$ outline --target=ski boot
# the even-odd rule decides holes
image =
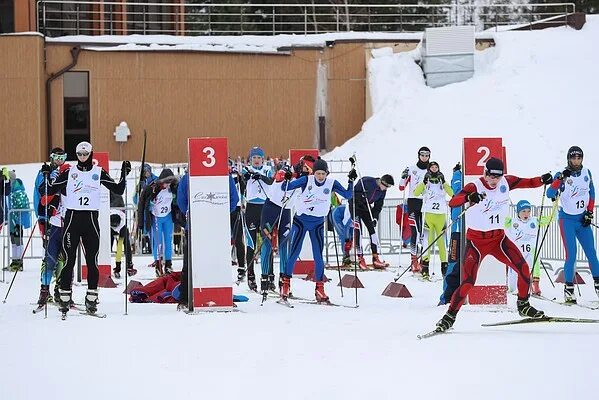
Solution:
[[[55,302],[59,303],[60,301],[60,296],[59,285],[60,284],[56,283],[54,289],[54,298]]]
[[[598,278],[594,278],[594,288],[597,295],[599,298],[599,276]]]
[[[167,275],[173,273],[172,262],[171,260],[166,260],[165,263],[164,269],[164,273]]]
[[[365,271],[369,271],[370,269],[367,264],[363,256],[364,255],[359,255],[358,258],[358,265],[360,269],[361,270]]]
[[[49,285],[41,285],[39,298],[37,304],[41,307],[45,305],[47,303],[50,296],[49,289]]]
[[[372,264],[375,269],[384,269],[388,267],[389,265],[390,264],[380,259],[379,255],[375,253],[373,253],[372,258]]]
[[[577,304],[577,302],[575,294],[574,284],[572,283],[565,283],[564,290],[564,302],[567,304]]]
[[[429,273],[429,260],[422,260],[422,263],[420,268],[421,274],[423,279],[427,280],[430,278]]]
[[[264,302],[267,298],[270,284],[268,275],[261,275],[261,282],[260,293],[262,296],[262,302]]]
[[[160,277],[164,275],[164,274],[161,261],[160,260],[156,260],[151,265],[155,270],[156,277]]]
[[[121,271],[121,262],[115,262],[115,268],[113,268],[113,274],[115,278],[120,279],[121,277],[120,273]]]
[[[342,260],[342,267],[347,268],[351,267],[352,266],[352,262],[351,257],[349,254],[344,254]]]
[[[275,282],[274,284],[275,276],[274,274],[269,274],[268,277],[268,290],[273,292],[275,293],[277,292],[277,288]]]
[[[444,315],[441,320],[438,321],[436,325],[436,330],[441,331],[439,332],[444,332],[451,328],[455,322],[457,312],[452,312],[448,310]]]
[[[281,298],[285,300],[290,296],[290,281],[291,277],[286,275],[281,275],[281,279],[280,294]]]
[[[531,286],[531,292],[532,294],[537,296],[541,296],[541,292],[539,282],[540,284],[540,279],[537,277],[536,277],[532,279]]]
[[[245,269],[241,268],[238,268],[237,271],[237,282],[238,284],[244,280],[245,278]]]
[[[544,316],[544,312],[536,309],[530,305],[528,298],[523,300],[517,299],[517,308],[519,315],[523,317],[536,318],[540,318]]]
[[[418,261],[418,257],[415,255],[411,255],[411,269],[412,273],[418,273],[422,270]]]
[[[442,276],[444,279],[447,273],[448,263],[446,262],[442,262],[441,265],[441,270]]]
[[[258,288],[256,281],[255,276],[251,275],[253,276],[248,275],[247,279],[248,283],[248,286],[251,291],[257,292],[257,288]]]
[[[85,298],[85,304],[86,312],[90,314],[94,314],[97,312],[98,296],[98,290],[92,290],[88,289]]]
[[[59,289],[59,310],[63,315],[64,316],[70,310],[72,299],[72,291],[70,290],[65,290]]]
[[[134,268],[133,264],[128,264],[127,267],[127,273],[129,277],[136,275],[138,271]]]
[[[316,301],[319,303],[328,303],[330,302],[329,298],[326,294],[324,288],[324,282],[320,281],[322,282],[316,282],[315,293]]]

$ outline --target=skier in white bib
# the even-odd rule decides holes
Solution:
[[[99,270],[97,264],[100,240],[100,228],[98,222],[98,214],[100,206],[100,184],[119,195],[124,193],[126,182],[126,176],[131,170],[130,161],[123,161],[120,179],[117,184],[104,169],[93,164],[93,156],[92,145],[87,142],[81,142],[76,146],[77,164],[61,174],[53,181],[48,184],[48,194],[55,194],[66,188],[66,196],[63,200],[66,209],[64,223],[62,245],[65,256],[65,265],[61,273],[60,282],[60,289],[59,310],[65,315],[69,311],[72,294],[71,286],[77,249],[80,241],[83,245],[88,271],[88,288],[85,299],[85,306],[88,313],[93,314],[97,311]],[[45,173],[51,167],[44,164],[41,171]],[[39,190],[44,193],[46,189],[42,186]]]

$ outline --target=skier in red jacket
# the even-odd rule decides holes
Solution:
[[[490,157],[485,166],[484,176],[468,184],[448,202],[451,207],[459,207],[468,202],[470,206],[466,212],[467,229],[466,243],[462,268],[463,279],[461,284],[456,290],[453,295],[447,312],[437,324],[437,330],[444,331],[450,328],[455,321],[457,313],[463,304],[468,293],[475,283],[480,262],[488,255],[492,255],[499,261],[508,265],[518,273],[518,293],[517,308],[520,315],[524,317],[538,318],[544,316],[543,312],[532,307],[529,302],[530,271],[528,265],[518,248],[506,235],[504,229],[505,216],[508,216],[510,203],[509,191],[515,189],[535,188],[552,182],[552,176],[549,172],[541,176],[528,179],[504,174],[504,163],[499,159]]]

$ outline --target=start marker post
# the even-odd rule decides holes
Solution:
[[[191,278],[193,306],[205,311],[227,311],[233,308],[232,277],[230,255],[230,242],[231,238],[230,225],[228,157],[228,147],[227,138],[203,137],[201,138],[188,138],[189,166],[189,266]]]

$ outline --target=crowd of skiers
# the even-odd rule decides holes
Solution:
[[[424,147],[419,148],[416,163],[403,169],[398,183],[405,201],[398,209],[398,224],[404,238],[409,237],[412,272],[429,279],[430,247],[436,244],[445,282],[440,304],[449,304],[449,309],[438,324],[439,331],[450,328],[468,293],[475,283],[479,264],[485,256],[491,255],[510,267],[507,278],[509,290],[518,293],[517,309],[522,316],[537,318],[544,314],[529,304],[529,294],[540,295],[540,262],[537,249],[539,227],[550,225],[556,214],[534,217],[531,213],[532,205],[526,200],[518,202],[514,219],[509,217],[509,191],[546,186],[546,194],[554,203],[554,210],[560,205],[558,220],[566,252],[564,298],[567,303],[576,303],[573,283],[577,239],[582,246],[589,261],[596,290],[599,296],[599,268],[593,238],[594,187],[591,172],[582,165],[583,151],[574,145],[568,150],[566,168],[553,176],[549,172],[533,178],[522,178],[504,174],[504,163],[495,157],[487,160],[482,177],[464,185],[460,163],[454,165],[451,179],[447,180],[438,163],[431,161],[431,149]],[[231,242],[236,256],[238,283],[247,279],[248,288],[265,296],[270,292],[278,292],[283,302],[291,298],[291,278],[306,235],[310,236],[315,269],[315,297],[317,302],[329,303],[324,287],[324,236],[327,223],[338,237],[344,267],[352,266],[352,251],[356,256],[356,269],[385,269],[390,265],[380,258],[377,222],[383,206],[387,189],[396,185],[392,174],[359,178],[353,165],[346,186],[331,177],[325,160],[304,156],[294,166],[281,159],[267,159],[261,147],[252,147],[247,160],[229,160]],[[87,312],[95,313],[98,296],[97,258],[100,230],[98,226],[99,190],[101,184],[111,191],[111,228],[118,247],[114,275],[120,277],[123,252],[127,274],[135,276],[131,249],[132,235],[149,236],[156,277],[172,274],[173,232],[180,225],[187,232],[188,174],[178,179],[168,167],[156,177],[147,163],[142,166],[141,184],[133,198],[137,206],[135,232],[129,232],[124,211],[125,178],[132,168],[127,160],[123,162],[120,179],[116,182],[101,168],[92,163],[92,145],[83,141],[77,147],[77,164],[70,167],[66,162],[66,153],[60,148],[52,149],[49,164],[44,164],[35,181],[34,201],[37,223],[44,240],[45,254],[41,270],[40,307],[50,299],[50,283],[54,275],[57,281],[54,297],[65,315],[72,304],[71,286],[76,250],[80,240],[84,246],[88,275],[88,289],[85,300]],[[3,169],[0,178],[3,203],[0,224],[8,215],[13,258],[9,269],[22,269],[23,229],[31,228],[32,222],[28,212],[29,204],[22,182],[13,172]],[[180,305],[187,302],[187,254],[185,240],[183,246],[184,261],[177,295]],[[459,241],[461,215],[466,215],[464,259],[460,259],[453,242]],[[361,239],[363,230],[368,233],[372,257],[371,265],[365,261]],[[278,283],[274,265],[275,254],[279,257]],[[261,267],[259,281],[254,266],[259,257]],[[451,221],[451,236],[446,236],[448,213]],[[449,240],[453,251],[448,254],[445,242]]]

